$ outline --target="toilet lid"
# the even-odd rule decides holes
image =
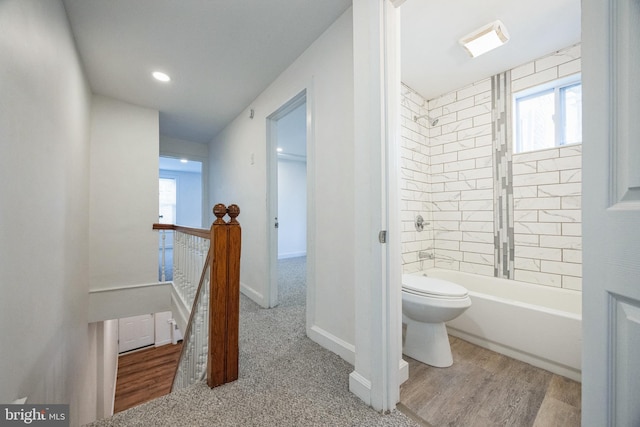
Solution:
[[[402,284],[403,288],[413,293],[443,297],[460,298],[464,297],[468,295],[467,289],[459,285],[442,279],[417,275],[405,274],[402,278]]]

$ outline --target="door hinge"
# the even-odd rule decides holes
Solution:
[[[380,243],[386,243],[387,231],[385,230],[381,230],[379,233],[378,238]]]

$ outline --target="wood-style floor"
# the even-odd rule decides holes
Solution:
[[[175,345],[169,344],[158,347],[153,347],[120,355],[118,361],[118,368],[114,408],[114,412],[119,412],[161,396],[167,395],[171,391],[171,387],[183,343],[179,343]]]
[[[581,387],[579,383],[450,336],[454,365],[448,368],[434,368],[404,356],[409,365],[410,378],[401,387],[401,407],[408,408],[409,415],[417,416],[431,426],[482,427],[503,426],[526,427],[579,427],[581,412]]]

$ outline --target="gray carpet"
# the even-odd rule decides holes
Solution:
[[[354,368],[336,355],[324,349],[305,336],[305,258],[284,259],[279,262],[280,284],[280,305],[273,309],[263,309],[245,297],[241,297],[240,334],[240,376],[237,381],[210,390],[203,382],[117,414],[111,418],[96,422],[93,426],[331,426],[418,426],[398,410],[384,416],[366,406],[354,395],[348,391],[348,376]]]

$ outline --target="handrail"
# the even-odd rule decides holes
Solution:
[[[208,239],[210,238],[210,229],[203,229],[183,226],[171,224],[154,223],[152,228],[155,230],[172,230],[182,232],[186,234],[192,235],[203,238]]]

